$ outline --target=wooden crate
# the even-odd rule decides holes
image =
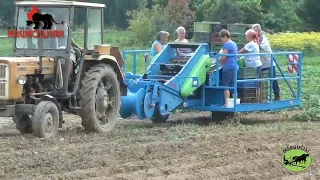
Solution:
[[[220,37],[219,38],[219,33],[217,33],[213,32],[212,34],[211,32],[210,41],[210,42],[215,43],[222,43]]]
[[[256,68],[252,68],[240,67],[238,73],[238,79],[255,79],[257,75],[257,70]]]
[[[246,31],[246,25],[242,24],[229,24],[227,25],[227,29],[230,33],[232,37],[233,35],[234,34],[240,34],[244,35]]]
[[[243,44],[244,44],[246,43],[246,39],[244,34],[235,34],[231,36],[232,41],[233,41],[238,44],[238,43]]]
[[[194,22],[194,32],[210,33],[211,33],[212,27],[212,23],[210,22]]]
[[[218,23],[220,24],[216,23],[218,24],[212,24],[212,27],[211,32],[215,33],[219,33],[222,29],[227,29],[227,24],[222,24]]]
[[[222,43],[211,43],[211,52],[217,52],[217,53],[222,49],[223,45]]]
[[[194,42],[205,43],[210,43],[210,33],[204,32],[195,32],[194,35],[193,40],[194,38]]]
[[[252,103],[267,102],[269,97],[268,98],[269,92],[269,86],[267,85],[263,85],[265,86],[261,86],[260,91],[260,101],[258,102],[256,94],[257,93],[257,89],[255,88],[238,88],[238,98],[240,98],[242,104],[243,103]]]

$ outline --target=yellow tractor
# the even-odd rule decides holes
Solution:
[[[106,4],[69,1],[16,1],[15,27],[8,30],[8,36],[14,39],[14,51],[15,57],[0,57],[0,117],[12,117],[17,129],[22,133],[32,133],[38,138],[54,138],[64,122],[62,116],[63,111],[79,115],[82,120],[82,125],[87,132],[108,133],[114,129],[118,119],[120,104],[120,96],[126,93],[126,88],[121,67],[123,62],[119,49],[104,43],[104,28],[103,11]],[[79,9],[84,11],[84,25],[83,48],[78,46],[73,39],[73,24],[75,13]]]

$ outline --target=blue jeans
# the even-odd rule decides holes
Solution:
[[[221,85],[221,86],[234,87],[234,83],[235,81],[234,79],[235,71],[231,69],[222,69]],[[232,89],[229,91],[233,93],[233,90]]]
[[[277,80],[273,80],[273,85],[272,83],[273,88],[273,92],[275,97],[280,97],[280,88]],[[273,67],[273,78],[277,77],[276,76],[276,69],[274,65]],[[269,70],[269,77],[271,77],[270,67],[269,69],[269,67],[267,68],[263,68],[262,71],[264,71]]]

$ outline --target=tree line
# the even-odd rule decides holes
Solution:
[[[107,8],[104,10],[105,20],[105,24],[120,29],[127,29],[130,25],[130,20],[140,17],[138,12],[142,11],[146,12],[148,10],[151,12],[159,13],[157,18],[166,20],[166,24],[176,25],[185,21],[185,26],[192,26],[194,21],[222,21],[230,23],[242,22],[245,23],[259,23],[265,28],[276,31],[318,31],[320,28],[320,24],[318,21],[320,14],[317,13],[320,8],[318,0],[77,0],[84,2],[105,3]],[[0,10],[1,25],[12,24],[14,16],[14,10],[13,1],[5,0],[0,0],[2,6]],[[76,21],[80,21],[84,18],[82,13],[76,14]],[[164,16],[172,19],[165,19]]]

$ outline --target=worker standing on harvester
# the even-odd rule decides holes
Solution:
[[[244,57],[245,65],[245,67],[250,68],[256,68],[257,72],[256,73],[256,78],[259,80],[262,67],[262,63],[258,54],[260,53],[259,43],[258,34],[252,29],[250,29],[245,32],[246,39],[248,42],[242,49],[238,51],[238,54],[252,54],[254,55],[249,55]],[[260,82],[256,82],[256,96],[257,102],[260,102]]]
[[[235,79],[234,80],[235,69],[239,69],[237,62],[237,55],[238,49],[237,44],[233,41],[231,40],[231,36],[229,31],[225,29],[222,29],[219,34],[220,39],[223,43],[222,52],[222,54],[234,54],[234,56],[222,56],[220,57],[220,61],[222,65],[222,75],[221,86],[224,86],[233,87]],[[230,96],[230,90],[225,88],[224,93],[224,99],[225,97],[224,107],[226,107],[226,99],[231,97]]]
[[[156,36],[156,40],[153,43],[151,49],[151,54],[152,56],[151,65],[153,62],[160,53],[166,46],[168,42],[169,34],[168,32],[164,31],[159,31]]]
[[[153,43],[151,49],[151,53],[153,57],[160,53],[165,47],[168,42],[169,33],[165,31],[159,31],[156,36],[156,40]]]
[[[252,27],[253,30],[258,33],[259,40],[260,46],[260,53],[272,53],[272,48],[271,50],[270,44],[268,40],[262,33],[261,27],[260,24],[254,24]],[[262,67],[262,71],[267,71],[269,75],[269,77],[271,77],[270,70],[272,59],[271,60],[271,55],[264,55],[266,56],[261,56]],[[273,86],[274,100],[279,100],[280,98],[280,88],[277,80],[273,80]],[[276,70],[275,66],[276,66],[275,62],[273,62],[273,78],[277,77],[276,76]]]
[[[182,43],[188,43],[188,40],[186,39],[185,38],[186,31],[184,27],[181,26],[176,29],[177,37],[177,39],[173,42]],[[184,56],[188,55],[191,56],[193,54],[191,49],[189,48],[178,48],[177,51],[179,55],[180,56]]]

